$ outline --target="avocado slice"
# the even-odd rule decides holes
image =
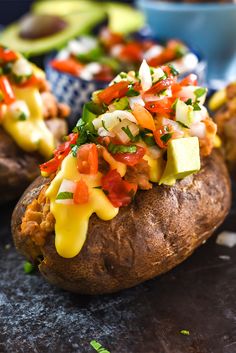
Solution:
[[[174,185],[177,179],[182,179],[189,175],[194,173],[200,170],[200,160],[199,141],[197,137],[186,137],[188,138],[173,139],[168,143],[167,152],[167,163],[159,184]]]
[[[67,41],[81,34],[83,34],[89,31],[97,24],[102,21],[105,17],[105,13],[102,8],[96,6],[90,11],[86,11],[79,13],[72,13],[63,17],[64,21],[68,22],[68,25],[64,29],[57,33],[44,38],[34,39],[26,39],[20,38],[19,34],[20,30],[20,22],[17,22],[7,27],[0,35],[0,40],[1,44],[5,45],[13,50],[18,51],[29,57],[31,56],[43,54],[48,51],[61,48]]]

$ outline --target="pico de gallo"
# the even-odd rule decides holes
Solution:
[[[63,117],[67,116],[69,112],[69,108],[59,104],[49,90],[49,85],[46,80],[44,72],[18,53],[0,45],[0,128],[3,128],[12,138],[22,150],[29,152],[38,152],[46,159],[50,158],[55,148],[55,143],[53,134],[48,128],[44,120],[53,117]]]
[[[201,164],[201,156],[206,156],[210,154],[213,147],[216,134],[216,126],[209,116],[204,104],[207,89],[198,86],[196,75],[190,75],[181,81],[177,81],[178,73],[172,65],[166,65],[155,68],[150,67],[144,60],[138,72],[132,71],[126,73],[122,72],[104,89],[93,93],[91,101],[84,105],[83,113],[74,130],[54,153],[54,158],[40,166],[42,175],[51,178],[45,195],[50,200],[50,210],[55,219],[55,244],[59,255],[68,258],[76,256],[83,246],[86,236],[90,216],[94,213],[103,220],[110,220],[116,216],[120,207],[129,206],[138,190],[149,190],[156,184],[173,186],[176,181],[199,171]]]
[[[108,28],[103,28],[97,37],[82,36],[77,39],[70,41],[66,48],[60,51],[56,57],[50,64],[56,70],[76,76],[86,80],[93,80],[109,82],[121,71],[128,71],[132,69],[137,70],[144,58],[150,66],[157,67],[169,63],[174,64],[176,68],[181,74],[187,72],[194,70],[198,64],[198,58],[195,54],[191,52],[189,48],[179,40],[170,40],[163,44],[159,43],[158,41],[146,39],[141,40],[137,40],[134,35],[125,36],[117,33],[111,33]]]

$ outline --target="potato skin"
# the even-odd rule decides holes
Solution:
[[[29,153],[22,150],[15,142],[10,135],[9,136],[1,126],[0,128],[0,189],[1,195],[0,204],[1,204],[19,197],[33,180],[40,174],[39,164],[43,162],[43,158],[37,153]],[[49,128],[52,132],[57,140],[58,140],[67,133],[67,128],[65,120],[55,118],[50,120]],[[56,132],[56,127],[59,133]]]
[[[114,292],[134,286],[169,270],[184,260],[204,241],[211,236],[215,229],[222,223],[230,208],[231,198],[230,180],[223,160],[220,154],[214,150],[211,156],[202,160],[202,168],[200,172],[177,182],[173,187],[155,185],[150,191],[138,191],[134,201],[127,207],[121,208],[117,217],[110,221],[102,221],[95,214],[91,217],[86,241],[79,255],[71,259],[64,259],[57,254],[54,244],[54,234],[48,235],[45,245],[41,248],[35,246],[29,237],[22,237],[20,231],[21,221],[27,206],[38,194],[47,180],[39,178],[28,188],[16,207],[12,219],[12,231],[16,247],[30,260],[36,260],[37,256],[43,255],[43,260],[39,266],[39,270],[48,281],[57,286],[73,292],[85,294],[100,294]]]

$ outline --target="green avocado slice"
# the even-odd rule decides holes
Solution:
[[[81,0],[77,1],[75,0],[71,0],[57,1],[55,7],[55,3],[54,1],[50,1],[40,0],[33,3],[32,8],[31,8],[34,13],[39,14],[48,14],[53,15],[64,16],[72,13],[89,10],[91,9],[93,10],[96,5],[93,1],[85,0]]]
[[[186,137],[188,138],[173,139],[168,143],[167,152],[167,162],[166,167],[159,183],[159,184],[174,185],[177,179],[182,179],[189,175],[194,173],[200,170],[200,158],[199,141],[197,137]]]
[[[63,17],[63,20],[68,22],[68,26],[61,31],[55,34],[43,38],[30,40],[21,38],[19,36],[20,27],[19,22],[13,24],[7,27],[0,35],[0,40],[1,44],[5,45],[13,50],[18,51],[29,57],[42,54],[53,49],[59,49],[70,39],[82,34],[86,33],[92,29],[95,25],[102,21],[105,17],[105,13],[102,9],[95,6],[92,10],[79,13],[74,13]]]

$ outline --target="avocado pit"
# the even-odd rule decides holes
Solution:
[[[68,25],[68,23],[58,16],[48,15],[41,15],[27,14],[21,19],[20,24],[19,36],[23,39],[29,40],[36,39],[45,38],[60,32],[65,29]]]

